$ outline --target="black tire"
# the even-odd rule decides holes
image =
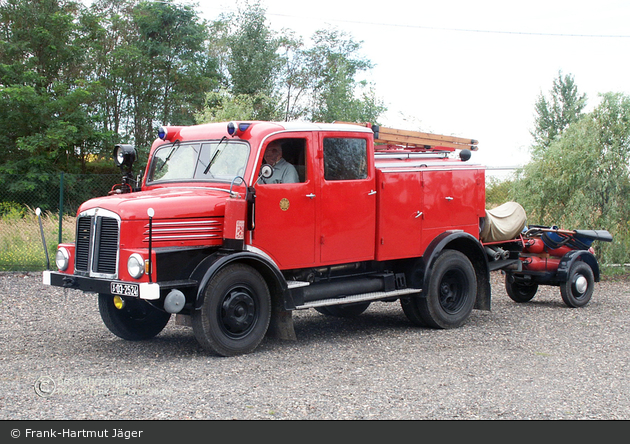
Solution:
[[[429,281],[428,288],[422,290],[427,293],[414,298],[408,298],[406,302],[402,302],[403,310],[412,322],[434,328],[446,329],[459,327],[467,321],[474,307],[477,293],[477,286],[475,269],[468,258],[461,252],[453,250],[444,250],[436,260],[432,270],[432,274]]]
[[[320,313],[324,315],[331,316],[347,318],[355,317],[360,315],[367,310],[370,305],[370,302],[357,302],[359,303],[344,304],[318,307],[314,308]]]
[[[588,304],[592,296],[594,289],[594,275],[590,266],[584,262],[580,261],[576,261],[572,265],[569,272],[569,276],[568,281],[560,285],[561,296],[563,300],[568,307],[575,308],[582,307]]]
[[[208,283],[204,292],[204,299],[201,309],[195,311],[192,317],[193,331],[197,340],[205,349],[222,356],[232,356],[251,352],[260,344],[266,333],[270,322],[271,310],[271,300],[269,290],[263,277],[252,267],[242,264],[231,264],[220,270]]]
[[[146,301],[134,298],[126,298],[123,309],[117,309],[114,305],[114,296],[106,294],[99,294],[98,299],[99,312],[106,327],[115,335],[126,340],[134,341],[151,339],[161,332],[167,324],[170,318],[170,313],[159,310]]]
[[[521,303],[525,303],[531,301],[537,292],[538,290],[538,284],[534,282],[522,282],[515,280],[513,276],[509,274],[506,274],[505,279],[505,288],[508,295],[514,302]]]

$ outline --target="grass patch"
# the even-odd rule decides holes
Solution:
[[[46,269],[46,256],[43,245],[38,219],[33,209],[28,208],[23,213],[17,212],[5,213],[0,218],[0,271],[41,271]],[[54,268],[54,259],[59,238],[59,216],[51,213],[46,213],[41,215],[43,229],[47,247],[51,268]],[[64,216],[62,223],[62,242],[74,242],[75,232],[75,218],[70,216]]]

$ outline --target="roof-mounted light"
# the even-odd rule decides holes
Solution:
[[[166,138],[168,134],[168,129],[162,126],[160,126],[160,127],[158,130],[158,137],[162,140],[166,140]]]
[[[227,127],[227,131],[229,135],[233,137],[238,136],[242,134],[250,127],[251,123],[246,123],[240,122],[242,123],[232,121],[228,123]]]
[[[158,130],[158,137],[162,140],[166,141],[167,140],[172,142],[176,140],[182,128],[183,127],[177,126],[160,126]]]

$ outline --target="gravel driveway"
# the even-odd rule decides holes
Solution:
[[[501,274],[493,273],[493,311],[475,311],[466,326],[453,330],[432,330],[411,326],[398,303],[373,303],[362,316],[351,320],[326,317],[313,310],[294,312],[297,343],[266,339],[253,354],[223,359],[203,351],[188,328],[171,323],[153,341],[127,342],[110,334],[99,317],[96,296],[42,285],[41,274],[0,273],[0,420],[175,419],[630,419],[630,300],[629,279],[600,281],[589,306],[573,310],[563,304],[558,287],[543,287],[530,304],[516,304],[506,295]]]

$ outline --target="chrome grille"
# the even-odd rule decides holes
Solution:
[[[99,229],[98,242],[95,243],[95,248],[98,252],[95,256],[97,260],[93,265],[93,269],[99,273],[111,274],[115,274],[117,269],[118,241],[118,220],[102,217],[97,225]]]
[[[100,209],[83,212],[79,215],[77,224],[75,270],[80,274],[101,277],[116,278],[117,274],[119,241],[119,219],[117,215],[105,210]]]
[[[80,217],[77,222],[76,245],[76,252],[75,269],[81,271],[87,272],[89,268],[90,245],[92,222],[92,218],[88,216],[89,217]]]

